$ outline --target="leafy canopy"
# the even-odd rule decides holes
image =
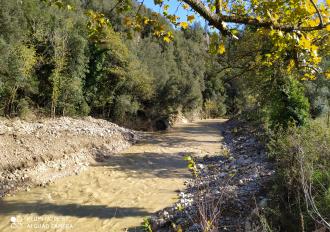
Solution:
[[[161,20],[161,16],[163,16],[176,27],[185,30],[195,21],[195,15],[198,14],[208,21],[209,25],[214,28],[219,30],[221,36],[216,39],[211,40],[212,51],[221,55],[225,53],[227,44],[234,40],[239,39],[239,29],[244,25],[255,29],[255,33],[266,34],[273,40],[272,50],[263,57],[265,61],[265,65],[272,65],[275,61],[284,57],[290,56],[290,61],[288,64],[288,72],[295,68],[300,70],[305,79],[314,79],[318,73],[324,73],[329,79],[330,75],[329,70],[320,70],[318,66],[321,59],[319,55],[320,51],[325,49],[329,52],[330,10],[329,12],[330,0],[291,0],[287,1],[281,0],[254,0],[248,1],[238,0],[181,0],[177,1],[169,0],[154,0],[154,4],[161,7],[161,14],[153,13],[149,16],[145,16],[139,13],[144,1],[137,2],[131,0],[119,1],[115,5],[117,13],[125,15],[124,19],[124,23],[127,27],[139,32],[145,27],[152,28],[153,36],[161,39],[166,43],[172,42],[174,38],[173,34]],[[62,0],[42,0],[58,6],[72,10],[71,5],[65,5]],[[186,18],[181,18],[177,15],[169,12],[177,12],[177,8],[181,8],[187,12]],[[106,22],[108,20],[100,18],[99,23]]]

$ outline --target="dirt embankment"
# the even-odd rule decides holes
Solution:
[[[75,119],[64,117],[63,118],[42,120],[38,122],[31,123],[18,120],[4,120],[0,121],[0,197],[5,195],[18,189],[29,189],[30,186],[40,185],[44,185],[58,178],[73,174],[77,174],[91,163],[113,153],[120,151],[136,141],[137,136],[134,131],[123,128],[104,120],[94,119],[90,117],[83,119]]]

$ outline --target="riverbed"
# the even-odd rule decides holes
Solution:
[[[0,200],[0,231],[77,231],[81,232],[88,231],[137,231],[144,218],[159,210],[172,204],[177,201],[177,193],[184,188],[184,183],[190,176],[183,158],[186,154],[208,155],[219,153],[221,149],[220,125],[224,120],[218,119],[216,120],[204,120],[191,123],[183,123],[177,125],[166,132],[145,133],[141,141],[120,153],[112,156],[104,162],[90,166],[87,170],[76,176],[65,177],[48,186],[32,188],[28,191],[19,192],[12,196],[8,196]]]

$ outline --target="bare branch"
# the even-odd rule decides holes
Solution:
[[[179,8],[182,4],[182,2],[179,2],[179,3],[176,9],[174,14],[176,15],[179,9]]]
[[[138,15],[144,2],[144,0],[142,0],[140,4],[139,5],[138,9],[136,13],[136,17]]]
[[[118,0],[116,4],[110,9],[108,13],[112,13],[115,8],[117,8],[120,3],[122,3],[122,0]]]
[[[325,218],[322,216],[317,207],[315,203],[313,194],[312,193],[312,186],[310,178],[310,174],[307,174],[308,171],[306,166],[304,162],[304,151],[300,148],[298,148],[300,154],[301,155],[297,158],[300,165],[300,173],[301,183],[305,198],[305,202],[307,207],[307,210],[309,214],[313,219],[314,220],[323,225],[327,228],[330,229],[330,222],[327,222]]]

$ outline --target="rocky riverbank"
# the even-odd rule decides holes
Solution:
[[[267,205],[267,186],[273,176],[274,172],[272,164],[268,161],[266,153],[262,145],[253,134],[252,128],[243,123],[232,120],[223,124],[221,130],[225,139],[222,152],[218,155],[199,157],[192,157],[194,161],[191,164],[192,170],[197,171],[197,176],[186,183],[187,189],[179,194],[180,200],[173,206],[160,211],[155,216],[150,218],[149,223],[154,231],[176,231],[180,228],[184,231],[263,231],[259,216],[259,210]]]
[[[0,121],[0,197],[13,192],[18,189],[24,189],[28,191],[31,186],[41,185],[42,186],[64,176],[77,174],[86,168],[89,164],[100,160],[129,146],[137,140],[137,135],[134,131],[120,127],[117,125],[104,120],[96,119],[89,117],[82,119],[76,119],[65,117],[55,119],[47,119],[36,122],[27,122],[19,120],[10,120],[4,119]]]

